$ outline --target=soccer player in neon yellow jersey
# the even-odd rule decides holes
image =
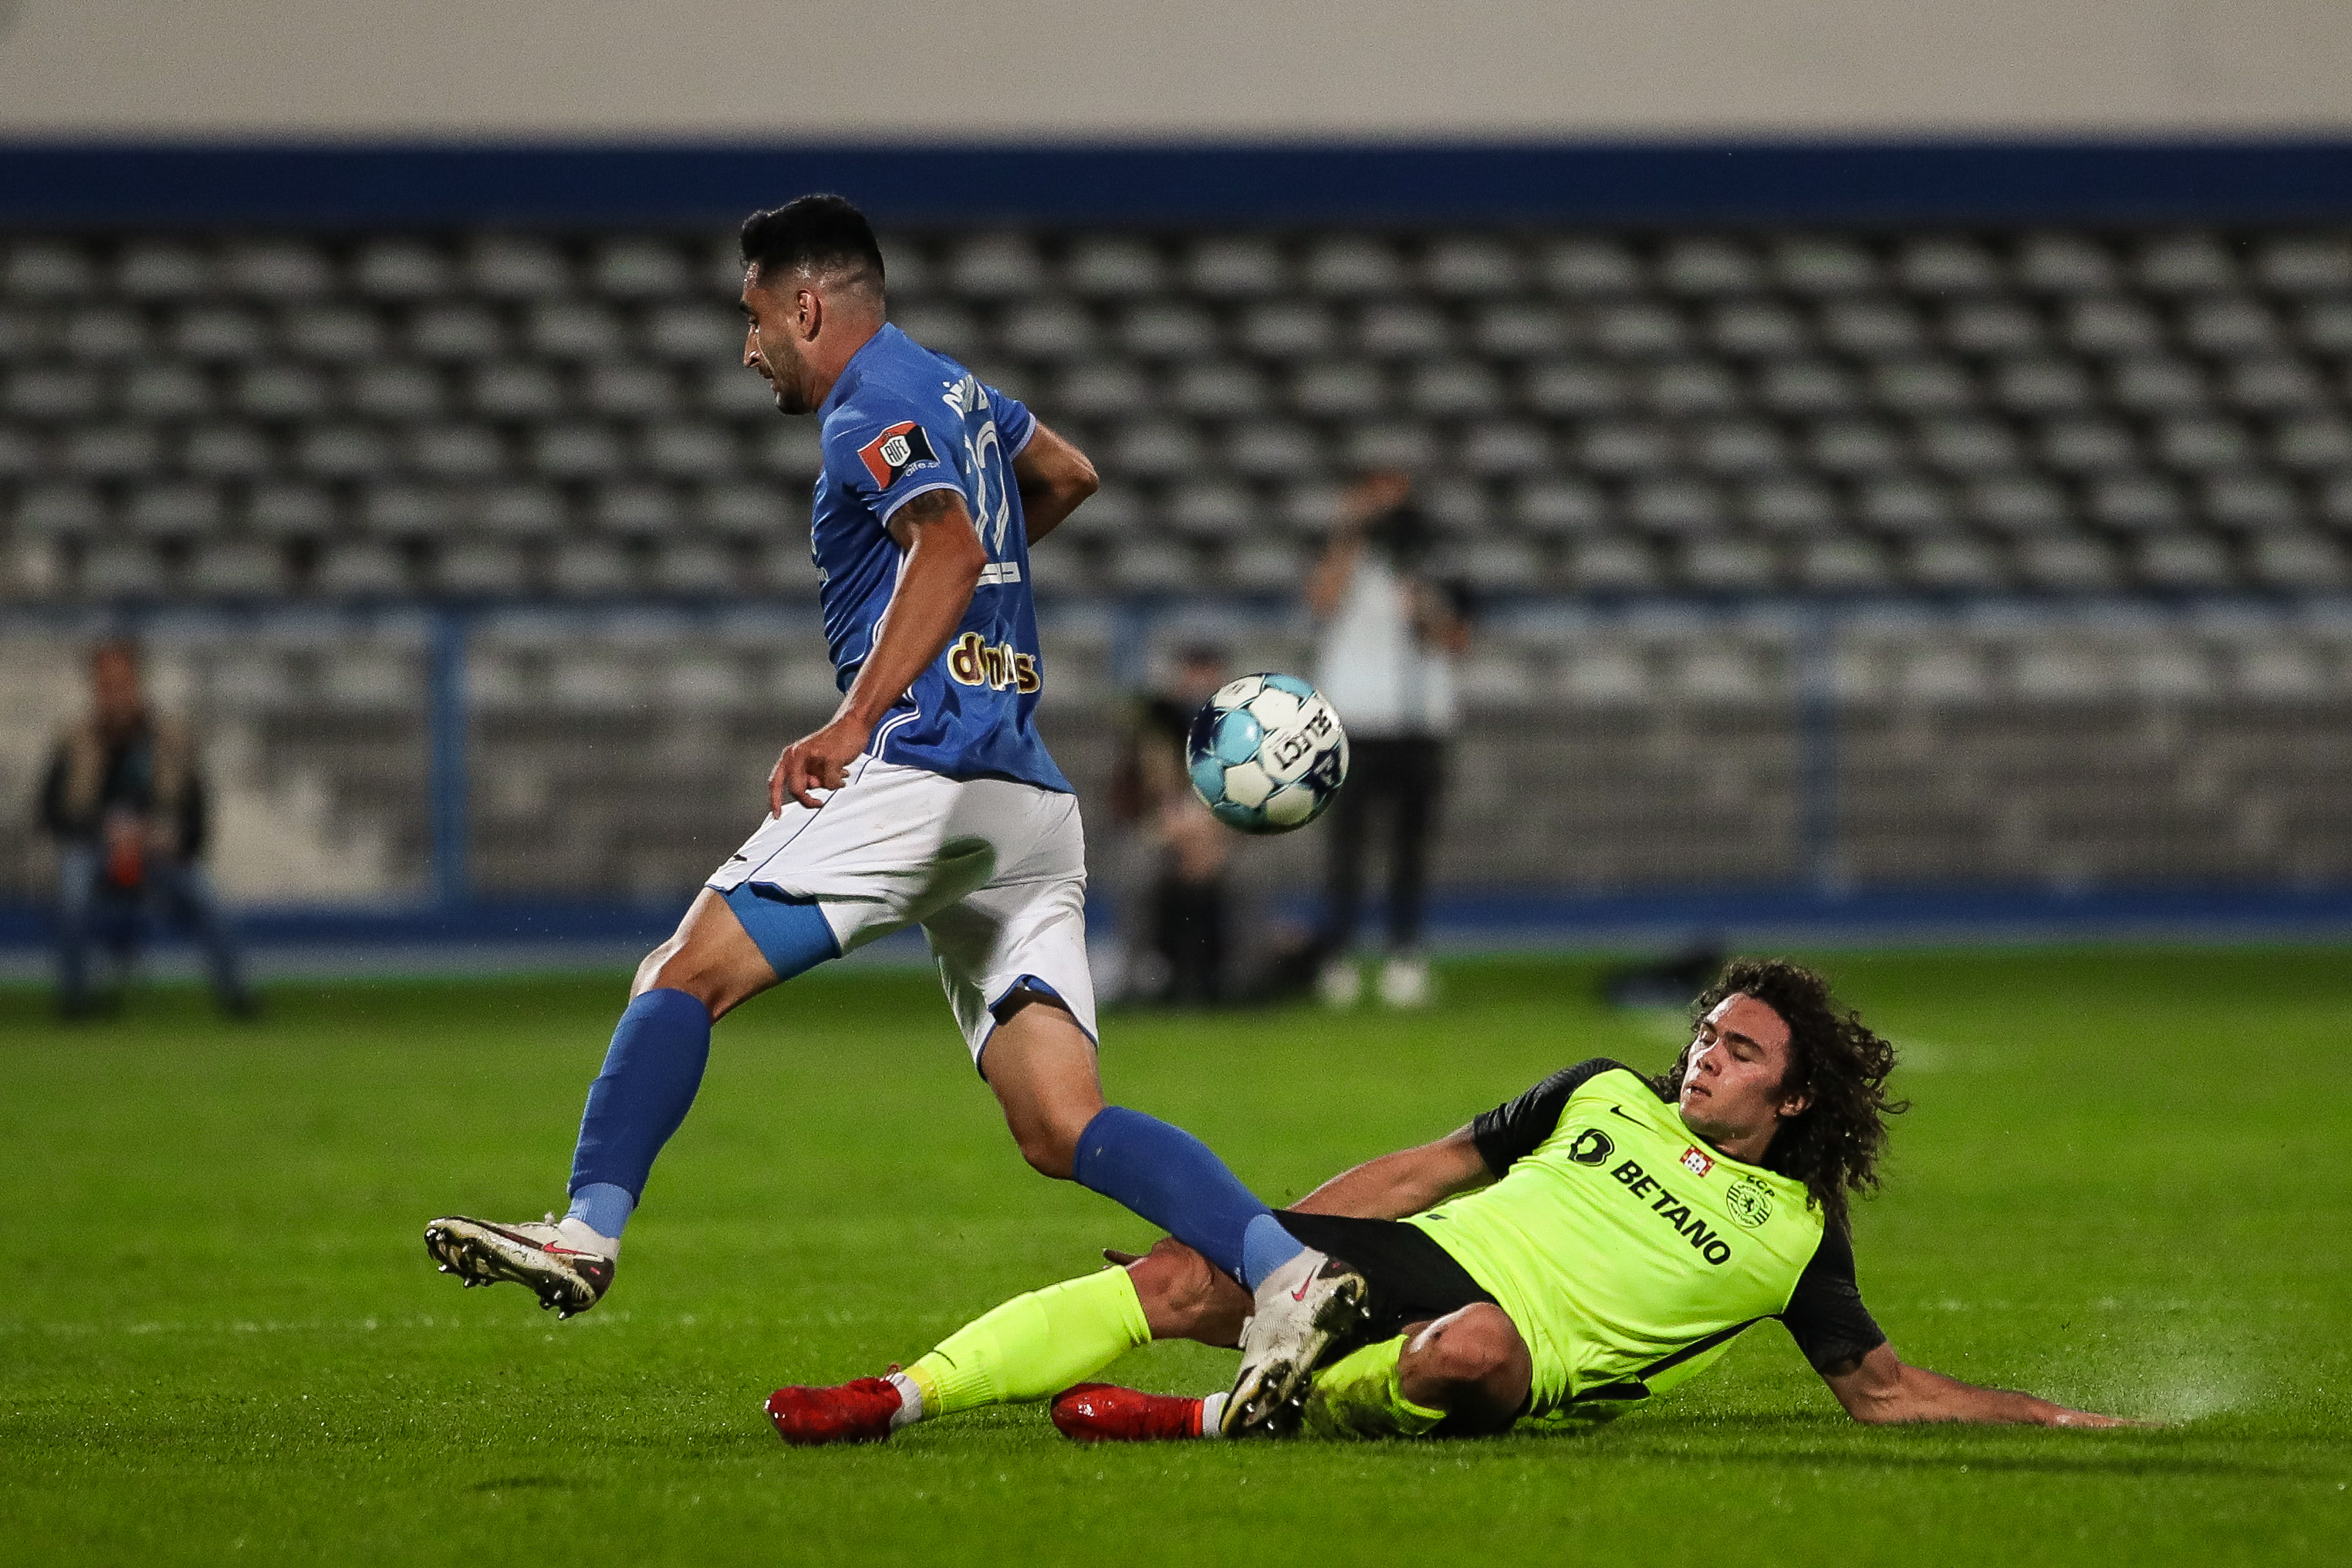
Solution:
[[[1331,1437],[1476,1434],[1605,1421],[1697,1373],[1758,1321],[1780,1320],[1847,1412],[1862,1422],[1952,1421],[2098,1426],[2122,1423],[2022,1394],[1977,1387],[1901,1362],[1862,1303],[1846,1224],[1848,1194],[1875,1187],[1894,1050],[1835,1002],[1821,976],[1780,961],[1738,960],[1699,1003],[1692,1043],[1662,1081],[1603,1059],[1565,1069],[1447,1137],[1344,1172],[1290,1211],[1252,1217],[1240,1248],[1255,1299],[1192,1248],[1170,1239],[1128,1266],[1020,1297],[964,1328],[906,1371],[835,1387],[778,1389],[768,1413],[787,1442],[876,1440],[906,1423],[996,1403],[1044,1398],[1151,1339],[1183,1337],[1243,1348],[1240,1375],[1229,1393],[1185,1399],[1082,1383],[1055,1400],[1055,1425],[1080,1439],[1309,1434]]]

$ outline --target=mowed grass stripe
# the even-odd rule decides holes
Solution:
[[[1822,959],[1868,1018],[1919,1052],[1883,1195],[1857,1210],[1864,1289],[1906,1355],[1957,1374],[2172,1422],[2128,1434],[1853,1428],[1771,1325],[1749,1333],[1717,1372],[1593,1437],[1367,1446],[1076,1447],[1029,1408],[920,1427],[876,1450],[790,1452],[775,1442],[758,1408],[770,1386],[876,1372],[1007,1295],[1093,1267],[1098,1247],[1148,1242],[1140,1221],[1023,1167],[924,975],[819,973],[721,1025],[702,1100],[660,1167],[606,1305],[559,1325],[512,1288],[464,1293],[425,1262],[421,1222],[448,1209],[523,1218],[558,1202],[581,1098],[622,996],[619,977],[282,986],[259,1026],[220,1024],[190,990],[148,992],[119,1020],[67,1030],[31,989],[0,990],[0,1561],[1140,1562],[1233,1561],[1265,1552],[1383,1563],[1475,1557],[1497,1563],[2334,1562],[2352,1531],[2347,1281],[2347,954],[2330,950],[2126,950],[1838,955]],[[1600,1053],[1654,1068],[1672,1051],[1673,1020],[1597,1006],[1592,964],[1527,958],[1450,966],[1444,1006],[1419,1016],[1302,1011],[1108,1019],[1105,1068],[1112,1096],[1190,1125],[1277,1202],[1351,1162],[1444,1131],[1562,1063]],[[1116,1375],[1153,1387],[1202,1391],[1227,1379],[1230,1355],[1166,1345],[1128,1358]]]

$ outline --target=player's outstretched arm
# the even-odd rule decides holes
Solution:
[[[1850,1416],[1864,1424],[1937,1422],[2040,1425],[2047,1426],[2105,1427],[2137,1425],[2127,1419],[2068,1408],[2028,1394],[1979,1387],[1901,1361],[1890,1344],[1882,1343],[1864,1355],[1822,1372],[1823,1379]]]
[[[943,649],[967,610],[987,558],[961,491],[943,488],[918,494],[891,515],[888,529],[907,555],[882,622],[880,636],[834,716],[823,728],[785,747],[769,779],[771,811],[779,813],[786,795],[813,810],[821,805],[812,792],[842,786],[845,767],[864,751],[875,727],[919,675]]]
[[[1099,479],[1090,460],[1076,447],[1038,421],[1031,437],[1013,464],[1022,500],[1027,542],[1034,547],[1099,489]]]
[[[1436,1142],[1377,1158],[1331,1178],[1291,1207],[1299,1212],[1360,1217],[1394,1219],[1419,1213],[1447,1197],[1490,1184],[1495,1178],[1466,1126]]]

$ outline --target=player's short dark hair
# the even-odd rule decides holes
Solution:
[[[1703,1017],[1732,994],[1747,994],[1772,1008],[1790,1031],[1790,1056],[1781,1091],[1806,1096],[1807,1109],[1782,1121],[1760,1163],[1768,1169],[1803,1183],[1830,1224],[1842,1227],[1847,1223],[1848,1193],[1866,1193],[1879,1186],[1877,1167],[1887,1136],[1886,1118],[1909,1109],[1906,1102],[1889,1100],[1884,1086],[1895,1063],[1895,1048],[1836,1000],[1824,976],[1785,960],[1741,957],[1729,961],[1719,977],[1694,1004],[1694,1018]],[[1678,1098],[1690,1058],[1686,1049],[1661,1084],[1668,1098]]]
[[[747,268],[756,267],[762,281],[790,273],[834,274],[880,296],[884,279],[884,260],[869,222],[856,207],[839,195],[813,193],[772,209],[756,212],[743,222],[740,233],[741,258]]]

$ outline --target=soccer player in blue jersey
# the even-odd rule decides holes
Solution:
[[[959,1027],[1024,1158],[1045,1175],[1078,1181],[1189,1241],[1237,1232],[1259,1205],[1202,1142],[1171,1125],[1104,1101],[1096,1063],[1096,1013],[1084,939],[1085,852],[1077,801],[1034,731],[1034,710],[1046,684],[1028,571],[1029,552],[1097,488],[1091,463],[1018,403],[886,321],[883,259],[866,218],[839,196],[810,195],[750,218],[742,226],[744,366],[768,382],[782,413],[819,419],[824,464],[814,492],[812,542],[825,632],[844,698],[829,722],[784,748],[769,779],[771,815],[699,892],[673,936],[645,958],[584,1110],[562,1219],[507,1225],[448,1215],[425,1227],[428,1253],[469,1285],[517,1280],[566,1317],[593,1306],[611,1285],[622,1233],[660,1149],[682,1121],[703,1077],[713,1022],[757,994],[857,946],[913,924],[923,927]]]

